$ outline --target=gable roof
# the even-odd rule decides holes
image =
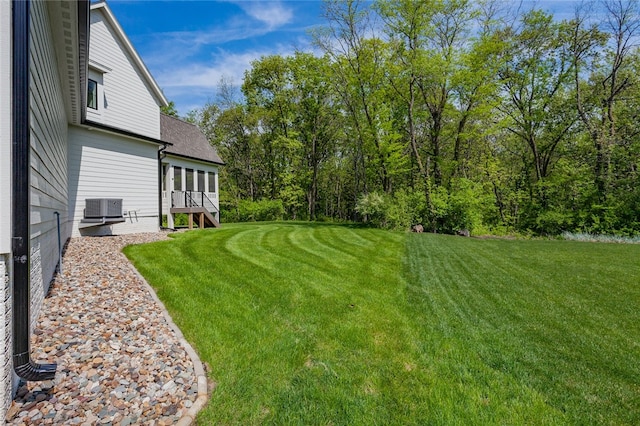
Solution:
[[[133,46],[107,4],[104,0],[91,5],[91,10],[101,10],[107,21],[110,25],[126,50],[126,51],[131,57],[135,65],[139,70],[146,83],[157,100],[160,106],[167,106],[168,102],[162,91]]]
[[[210,144],[205,136],[197,126],[172,116],[160,114],[161,140],[173,144],[164,151],[168,154],[211,163],[221,165],[225,165],[219,156],[215,147]]]

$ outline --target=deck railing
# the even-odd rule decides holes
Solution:
[[[205,192],[197,191],[172,191],[171,197],[172,207],[175,208],[182,208],[203,207],[217,218],[219,213],[219,210],[210,198],[206,194]]]

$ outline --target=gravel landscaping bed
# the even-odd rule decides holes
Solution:
[[[121,251],[125,245],[144,243],[166,238],[166,233],[153,233],[118,236],[73,238],[69,241],[63,260],[63,272],[57,276],[45,301],[32,338],[32,356],[36,362],[57,362],[58,366],[55,381],[22,385],[6,417],[9,424],[92,424],[127,425],[131,424],[162,425],[176,424],[194,407],[199,393],[196,367],[181,341],[182,336],[171,328],[164,316],[163,311]]]

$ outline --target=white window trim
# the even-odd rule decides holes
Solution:
[[[91,80],[96,82],[97,88],[97,103],[96,108],[89,107],[87,102],[87,106],[88,118],[101,120],[105,101],[104,96],[104,86],[105,72],[103,67],[99,69],[93,66],[90,66],[88,71],[87,80]],[[88,83],[87,85],[87,99],[88,101]]]
[[[112,71],[112,69],[93,60],[89,60],[89,66],[98,72],[104,74],[108,73]]]

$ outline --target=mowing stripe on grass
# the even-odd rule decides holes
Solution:
[[[126,253],[153,286],[184,333],[210,367],[211,378],[219,384],[207,408],[199,414],[201,424],[565,424],[640,424],[639,400],[640,272],[637,263],[640,246],[616,246],[573,243],[478,240],[427,234],[407,234],[329,224],[288,223],[230,224],[221,229],[197,231],[178,235],[174,240],[127,248]]]
[[[419,312],[428,312],[424,320],[462,342],[467,352],[478,354],[486,365],[509,376],[541,393],[550,405],[566,413],[570,422],[594,424],[598,423],[637,424],[640,420],[639,380],[640,374],[640,316],[637,308],[640,302],[640,270],[636,261],[640,252],[637,247],[587,244],[560,242],[486,241],[459,239],[443,236],[411,236],[408,241],[407,267],[415,285],[412,289]],[[438,278],[426,272],[422,265],[425,259],[438,268]]]

